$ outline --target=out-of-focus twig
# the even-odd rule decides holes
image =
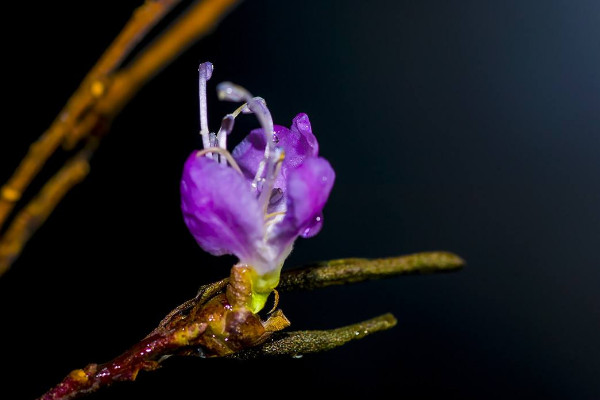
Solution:
[[[341,346],[353,340],[360,339],[377,332],[392,328],[397,322],[393,314],[385,314],[372,319],[332,330],[279,332],[290,324],[280,310],[276,310],[267,321],[260,322],[266,327],[275,320],[265,339],[249,345],[247,339],[255,334],[257,315],[235,314],[235,318],[224,316],[223,310],[235,310],[226,294],[229,286],[237,280],[224,279],[201,287],[196,297],[177,307],[164,318],[155,330],[116,359],[104,364],[91,364],[82,369],[74,370],[59,384],[42,396],[40,400],[56,400],[73,399],[118,381],[135,380],[139,371],[149,371],[158,368],[161,361],[172,355],[221,357],[251,359],[272,356],[294,356],[325,351]],[[461,258],[451,253],[441,252],[427,252],[404,256],[372,260],[360,259],[346,259],[330,261],[282,273],[280,291],[315,289],[332,285],[354,283],[370,279],[387,278],[395,275],[444,272],[460,269],[465,264]],[[241,347],[224,348],[222,352],[207,351],[215,336],[215,330],[211,331],[211,324],[226,325],[232,321],[238,323],[222,337],[223,343],[239,343]]]
[[[99,137],[105,133],[113,119],[145,83],[196,40],[210,31],[217,23],[239,0],[201,0],[193,2],[177,20],[144,49],[126,66],[121,65],[136,46],[147,34],[180,0],[147,0],[135,12],[122,31],[85,78],[47,131],[30,147],[29,151],[7,183],[0,190],[0,229],[4,225],[23,193],[47,161],[61,145],[68,150],[72,149],[84,138]],[[18,255],[33,232],[45,219],[64,195],[73,185],[61,185],[61,197],[52,197],[56,202],[50,207],[41,205],[48,197],[41,194],[31,200],[48,211],[44,218],[32,217],[30,206],[25,206],[15,217],[0,240],[0,246],[4,251],[0,252],[0,276],[7,270]],[[62,170],[56,175],[64,175]]]
[[[0,201],[0,227],[5,222],[15,203],[49,158],[60,145],[65,137],[75,132],[82,136],[90,131],[92,127],[87,124],[83,127],[79,124],[90,111],[97,99],[104,93],[104,85],[103,80],[115,71],[123,60],[127,57],[135,46],[155,24],[163,18],[173,6],[182,0],[157,0],[147,2],[135,11],[132,17],[121,32],[86,76],[75,93],[70,98],[58,117],[36,142],[32,144],[29,151],[7,183],[3,186]]]
[[[93,138],[88,141],[85,147],[81,150],[60,169],[42,188],[39,193],[17,216],[4,235],[0,243],[0,275],[2,275],[15,258],[19,255],[25,243],[43,223],[61,200],[70,189],[85,178],[89,172],[89,161],[98,143],[97,139]]]

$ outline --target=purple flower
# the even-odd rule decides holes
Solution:
[[[278,283],[280,270],[297,237],[311,237],[318,233],[322,224],[322,212],[334,182],[335,174],[327,160],[318,156],[318,144],[306,114],[297,114],[289,129],[272,123],[271,115],[263,99],[251,96],[245,89],[230,83],[223,83],[218,86],[219,97],[226,100],[246,102],[233,113],[226,116],[217,135],[208,131],[206,113],[206,83],[212,72],[212,64],[200,64],[200,120],[204,149],[191,154],[185,164],[181,184],[181,203],[185,223],[200,246],[213,255],[232,254],[238,256],[240,263],[252,268],[256,274],[254,291],[259,293],[256,308],[261,309],[267,296]],[[263,128],[252,130],[230,154],[226,149],[226,138],[233,128],[234,120],[241,113],[254,113]]]

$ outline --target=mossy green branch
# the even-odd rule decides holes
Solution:
[[[245,359],[259,358],[269,356],[300,356],[306,354],[328,351],[346,344],[351,341],[361,339],[374,333],[392,328],[397,324],[397,320],[393,315],[388,313],[371,319],[354,324],[330,330],[299,331],[291,332],[281,332],[275,336],[265,344],[231,355],[230,358]]]
[[[400,275],[437,273],[454,271],[464,267],[465,261],[457,255],[447,252],[422,252],[409,255],[395,257],[372,259],[353,258],[349,259],[343,259],[321,262],[311,266],[290,270],[283,273],[277,290],[281,292],[293,290],[310,290],[330,286],[362,282],[367,280],[387,278]]]

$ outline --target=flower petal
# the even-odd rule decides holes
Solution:
[[[266,144],[264,130],[260,128],[251,131],[232,151],[232,155],[240,167],[247,179],[251,181],[253,180],[258,169],[259,164],[263,160]],[[285,132],[290,130],[282,126],[278,125],[274,125],[274,130],[276,137],[285,136]]]
[[[262,212],[247,180],[232,168],[218,163],[205,157],[199,157],[195,151],[185,163],[181,184],[181,204],[184,220],[188,228],[200,246],[206,251],[214,255],[234,254],[241,259],[252,259],[255,255],[256,243],[262,240],[264,233],[263,219]]]
[[[318,157],[308,159],[301,165],[290,173],[287,185],[287,209],[286,216],[276,227],[271,238],[280,248],[285,249],[299,236],[310,237],[315,235],[320,230],[322,221],[322,212],[331,191],[335,178],[335,173],[328,161],[323,158]]]
[[[317,140],[312,132],[310,122],[306,114],[302,113],[296,116],[292,121],[291,130],[279,125],[274,125],[275,138],[276,146],[284,149],[285,155],[280,174],[275,181],[274,187],[285,190],[287,177],[290,171],[296,168],[303,163],[306,158],[317,157],[319,148]],[[256,174],[259,164],[263,160],[266,143],[263,129],[254,129],[233,150],[232,155],[248,179],[252,180]]]
[[[291,129],[284,135],[282,134],[276,135],[279,140],[277,145],[285,150],[285,158],[283,167],[287,169],[296,168],[307,158],[317,157],[319,148],[316,137],[313,135],[310,122],[306,114],[300,113],[293,119]]]

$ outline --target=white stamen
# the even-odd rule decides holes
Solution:
[[[248,108],[255,114],[265,133],[265,139],[266,145],[263,159],[259,164],[255,177],[252,184],[252,188],[258,188],[258,183],[261,179],[266,166],[270,163],[271,160],[274,134],[274,128],[272,118],[266,104],[265,100],[259,97],[254,97],[248,101]]]
[[[226,150],[227,142],[227,137],[231,132],[233,128],[234,124],[235,116],[232,114],[227,114],[223,119],[219,130],[216,137],[218,146],[219,147]],[[226,165],[226,159],[223,157],[221,157],[221,163]]]
[[[248,107],[256,116],[264,131],[266,136],[265,159],[269,159],[273,145],[274,131],[274,127],[272,118],[270,112],[267,107],[264,99],[260,97],[254,97],[248,101]]]
[[[238,108],[233,115],[237,116],[240,112],[245,113],[251,112],[255,114],[265,133],[265,140],[266,144],[265,148],[264,157],[259,164],[257,171],[252,183],[252,188],[257,192],[259,182],[268,180],[271,178],[268,174],[274,172],[269,166],[267,174],[267,178],[262,178],[268,163],[270,167],[276,163],[278,156],[271,160],[274,140],[274,129],[272,117],[266,105],[265,100],[259,97],[254,97],[244,88],[230,82],[223,82],[217,85],[217,90],[219,99],[229,101],[246,101],[247,103]]]
[[[214,132],[210,132],[209,135],[209,139],[210,147],[218,147],[217,136]]]
[[[207,107],[206,84],[212,75],[213,67],[212,63],[208,62],[199,64],[199,103],[200,125],[200,133],[202,137],[203,147],[207,148],[211,147],[210,143],[208,123],[207,112]],[[208,154],[208,158],[212,158],[210,154]]]

